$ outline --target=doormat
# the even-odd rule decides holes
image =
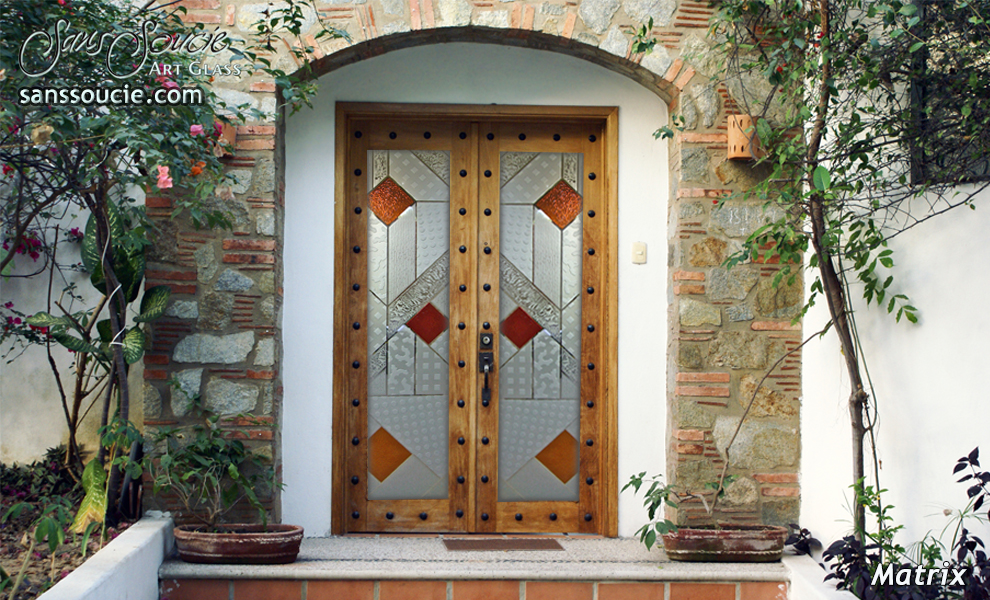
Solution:
[[[448,551],[563,551],[563,547],[555,540],[546,538],[526,539],[504,539],[491,538],[487,539],[444,539],[443,542]]]

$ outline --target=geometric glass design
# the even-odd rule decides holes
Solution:
[[[501,323],[501,331],[517,348],[521,348],[542,330],[542,326],[533,319],[521,308],[517,308]]]
[[[391,225],[406,209],[413,205],[414,199],[391,178],[387,178],[369,193],[369,206],[376,216],[387,225]]]
[[[582,229],[583,153],[500,153],[500,304],[508,308],[500,326],[499,406],[498,491],[499,501],[576,501],[578,496],[580,400],[581,314]]]
[[[409,328],[427,344],[431,344],[441,333],[447,329],[448,321],[446,317],[430,303],[429,303],[406,323]]]
[[[536,207],[546,214],[558,228],[563,229],[581,212],[581,196],[564,181],[559,181],[536,203]]]
[[[411,456],[410,452],[399,442],[383,428],[379,428],[369,439],[369,471],[380,481],[384,481]]]
[[[447,318],[449,287],[449,151],[368,150],[368,225],[366,237],[369,279],[367,288],[368,378],[369,447],[368,452],[368,500],[447,498],[449,466],[448,449],[449,424]]]
[[[565,430],[538,454],[534,457],[563,483],[567,483],[577,473],[578,463],[578,442],[569,432]]]

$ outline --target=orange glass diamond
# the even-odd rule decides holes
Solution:
[[[580,212],[582,197],[567,183],[561,180],[550,189],[534,206],[545,213],[561,230],[567,227]]]
[[[567,483],[578,471],[578,444],[574,437],[565,430],[544,448],[535,458],[549,470],[563,483]]]
[[[387,225],[391,225],[405,210],[414,204],[414,199],[391,178],[387,177],[369,193],[369,206],[376,216]]]
[[[410,452],[383,427],[377,430],[369,439],[369,471],[379,482],[383,482],[406,460],[411,456]]]

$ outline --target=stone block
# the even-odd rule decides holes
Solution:
[[[143,387],[143,396],[142,400],[143,406],[143,414],[146,419],[156,419],[160,417],[162,413],[161,393],[152,385],[145,383]]]
[[[286,2],[266,2],[262,3],[246,4],[240,7],[237,13],[235,24],[240,31],[246,33],[256,33],[255,24],[260,20],[265,18],[266,11],[283,9],[289,6]],[[301,32],[305,34],[315,25],[317,21],[315,12],[312,7],[307,4],[296,4],[302,11],[303,18],[301,25]],[[285,31],[279,27],[278,31]]]
[[[777,206],[769,206],[765,211],[762,205],[750,205],[733,202],[726,202],[721,206],[712,210],[710,223],[712,228],[719,231],[732,238],[746,238],[756,230],[769,222],[779,219],[784,214]]]
[[[253,191],[258,194],[265,194],[273,192],[275,188],[275,169],[274,162],[269,159],[260,159],[257,162],[254,172]]]
[[[216,259],[216,253],[214,247],[208,242],[194,252],[194,259],[197,266],[197,280],[201,283],[208,283],[215,276],[218,269],[218,265]]]
[[[600,44],[600,48],[610,53],[620,57],[625,57],[629,46],[629,41],[618,27],[613,26]]]
[[[731,322],[737,322],[750,321],[754,319],[754,315],[751,307],[747,304],[739,304],[741,305],[728,306],[725,310],[727,318]]]
[[[677,7],[675,0],[625,0],[623,3],[623,8],[627,15],[636,23],[645,23],[652,17],[655,27],[666,27],[670,25]]]
[[[611,23],[612,18],[620,6],[620,0],[585,0],[579,4],[578,14],[589,30],[597,34],[601,34],[605,32]]]
[[[757,289],[756,302],[756,309],[763,316],[771,318],[793,318],[799,314],[802,306],[804,289],[802,276],[796,275],[793,284],[788,284],[788,277],[783,277],[775,288],[773,284],[773,278],[762,279]]]
[[[253,178],[253,171],[248,169],[234,169],[226,173],[230,186],[231,191],[235,194],[244,194],[250,189]]]
[[[737,266],[730,269],[718,268],[711,271],[708,283],[708,291],[712,300],[724,300],[729,299],[744,300],[759,280],[759,273],[743,266]]]
[[[695,327],[707,324],[721,326],[721,314],[718,307],[705,303],[686,298],[682,298],[679,304],[679,318],[681,326],[691,327]]]
[[[785,498],[787,499],[764,500],[761,504],[761,520],[763,524],[785,526],[798,522],[800,514],[800,498]]]
[[[702,147],[684,147],[681,151],[681,170],[680,175],[681,181],[687,181],[703,183],[707,182],[709,178],[709,171],[710,161],[708,153],[706,149]]]
[[[232,364],[244,361],[254,346],[254,332],[244,332],[226,335],[192,334],[179,341],[173,352],[173,361],[183,363],[205,363]]]
[[[673,58],[671,58],[666,48],[659,44],[641,60],[641,66],[647,69],[657,75],[662,76],[668,71],[673,62]]]
[[[509,16],[509,11],[503,10],[494,10],[492,11],[484,11],[476,13],[472,20],[473,25],[496,28],[508,28],[510,23]]]
[[[755,391],[756,398],[747,418],[772,417],[797,417],[799,413],[799,406],[797,400],[790,398],[784,394],[771,388],[772,381],[767,379],[757,393],[756,389],[760,378],[748,374],[741,377],[739,385],[738,402],[745,409],[753,397]]]
[[[691,86],[692,95],[701,117],[701,121],[705,128],[711,128],[715,125],[720,109],[720,103],[719,96],[713,84]]]
[[[272,338],[264,338],[258,341],[254,362],[255,366],[272,366],[275,362],[275,340]]]
[[[759,499],[759,487],[752,479],[745,477],[740,477],[725,487],[725,495],[722,501],[727,506],[755,506]]]
[[[261,235],[274,236],[275,234],[275,218],[274,211],[267,210],[257,212],[255,224],[256,224],[256,232]]]
[[[437,4],[439,12],[439,25],[446,27],[461,26],[468,25],[471,19],[472,7],[466,0],[438,0]]]
[[[175,373],[174,377],[178,385],[178,388],[172,388],[170,392],[170,407],[174,416],[181,417],[189,413],[194,399],[200,395],[203,368],[183,370]]]
[[[734,369],[762,369],[772,362],[777,360],[785,351],[782,343],[767,336],[749,331],[720,331],[710,343],[708,359],[708,366],[719,367],[726,367]]]
[[[764,419],[758,420],[746,419],[743,424],[729,451],[729,460],[731,467],[739,469],[766,470],[797,466],[799,457],[799,437],[796,424],[790,425]],[[716,446],[721,454],[725,456],[726,447],[731,439],[739,421],[739,417],[718,416],[716,420],[713,435]]]
[[[701,429],[709,429],[714,425],[715,419],[715,415],[703,406],[698,404],[694,399],[679,398],[677,402],[676,422],[679,427],[695,427]]]
[[[701,241],[694,244],[689,248],[688,255],[688,261],[691,266],[700,267],[717,266],[722,264],[726,257],[727,243],[723,240],[711,237],[707,237]]]
[[[259,395],[259,390],[255,385],[244,383],[239,383],[223,379],[214,379],[207,383],[204,399],[204,406],[212,413],[222,415],[237,414],[251,411],[255,409]]]
[[[197,301],[177,300],[172,302],[166,310],[165,315],[170,317],[182,319],[197,319],[199,314]]]
[[[273,296],[268,296],[259,303],[259,309],[262,316],[267,322],[274,323],[275,317],[275,300]]]
[[[225,329],[231,322],[234,299],[231,295],[215,292],[211,292],[202,296],[198,324],[199,329],[218,331]]]
[[[703,348],[697,344],[682,343],[679,344],[678,361],[679,366],[690,369],[703,367],[705,362]]]
[[[214,289],[219,291],[240,292],[248,290],[254,286],[254,282],[251,278],[231,269],[226,269],[220,276],[214,285]]]

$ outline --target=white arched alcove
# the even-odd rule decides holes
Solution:
[[[652,133],[668,121],[667,107],[660,98],[631,79],[579,59],[544,51],[479,44],[451,43],[400,50],[344,67],[319,79],[320,91],[312,107],[287,119],[286,136],[284,255],[282,451],[284,490],[282,497],[283,521],[303,525],[310,537],[329,534],[331,513],[333,323],[335,102],[340,101],[474,104],[619,106],[619,249],[619,317],[618,354],[619,482],[640,471],[656,473],[664,471],[666,418],[667,234],[669,188],[667,143],[655,140]],[[619,500],[619,534],[628,537],[647,519],[639,501],[626,492]],[[632,265],[633,242],[647,243],[648,263]]]

